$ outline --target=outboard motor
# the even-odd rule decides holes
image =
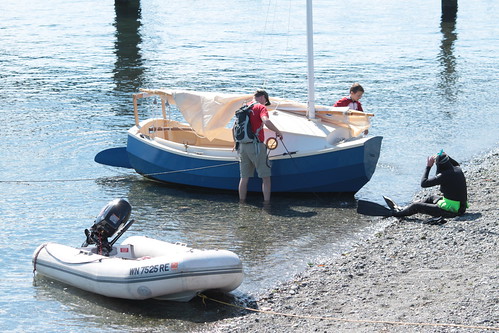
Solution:
[[[106,205],[99,214],[90,230],[85,229],[86,240],[82,245],[82,247],[86,247],[91,244],[96,244],[97,249],[99,254],[108,256],[111,251],[113,245],[117,240],[129,227],[135,220],[131,220],[128,224],[127,222],[131,213],[131,205],[124,199],[115,199]],[[110,242],[108,238],[113,237],[115,234],[117,236]]]

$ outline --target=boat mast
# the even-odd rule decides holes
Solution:
[[[307,45],[308,67],[308,118],[315,119],[315,98],[314,75],[313,42],[313,28],[312,5],[312,0],[307,0]]]

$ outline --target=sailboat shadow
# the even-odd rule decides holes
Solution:
[[[356,201],[352,193],[301,193],[297,194],[287,193],[280,193],[273,196],[272,201],[270,205],[263,205],[263,210],[271,215],[290,218],[297,217],[313,217],[317,215],[319,210],[326,208],[339,209],[350,209],[354,210],[356,206]]]
[[[130,201],[136,205],[149,205],[153,202],[160,200],[170,205],[182,206],[189,205],[211,205],[215,203],[229,209],[227,207],[240,205],[240,209],[251,208],[261,209],[268,214],[287,218],[300,217],[315,217],[318,210],[326,208],[350,209],[354,210],[356,206],[356,201],[353,193],[272,193],[271,205],[264,205],[262,193],[249,192],[245,204],[239,204],[238,192],[234,191],[217,190],[161,183],[139,178],[138,180],[114,182],[103,179],[97,182],[108,189],[125,186],[129,187],[128,194]]]

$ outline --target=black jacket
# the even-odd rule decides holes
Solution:
[[[427,167],[421,181],[421,186],[424,188],[440,185],[440,190],[445,198],[455,201],[460,201],[460,208],[458,214],[462,214],[466,210],[467,204],[467,188],[465,176],[458,164],[458,163],[451,159],[448,162],[442,165],[437,165],[437,172],[436,177],[428,178],[431,167]]]

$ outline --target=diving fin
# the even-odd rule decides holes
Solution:
[[[389,197],[383,196],[383,198],[386,203],[391,210],[400,210],[401,208],[391,199]]]
[[[383,216],[387,217],[392,216],[392,210],[387,208],[384,206],[373,202],[362,200],[358,200],[357,213],[364,215],[371,216]]]
[[[439,216],[441,217],[435,217],[429,218],[425,220],[422,222],[423,224],[436,225],[441,225],[446,223],[447,222],[444,217]]]

